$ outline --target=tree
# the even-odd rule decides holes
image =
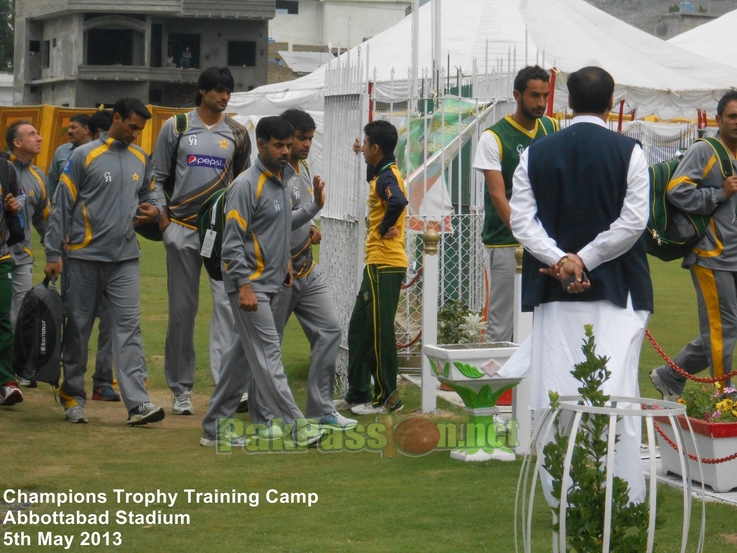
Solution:
[[[0,0],[0,70],[5,71],[13,71],[14,41],[14,0]]]

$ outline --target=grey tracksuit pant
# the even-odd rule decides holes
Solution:
[[[516,261],[514,255],[517,246],[510,247],[500,247],[486,248],[485,255],[485,268],[488,291],[487,297],[486,316],[487,325],[486,334],[491,341],[512,341],[513,336],[514,280],[516,269]]]
[[[700,332],[699,336],[685,346],[673,360],[675,364],[690,374],[696,374],[710,367],[712,376],[721,376],[732,372],[732,362],[734,349],[737,342],[737,272],[715,270],[693,264],[690,269],[697,295],[698,315]],[[659,368],[659,376],[665,380],[669,388],[680,395],[686,385],[686,378],[666,364]],[[724,386],[730,386],[730,381],[725,381]]]
[[[307,398],[305,416],[312,418],[320,418],[335,410],[333,399],[336,369],[336,358],[342,337],[340,324],[336,314],[330,294],[322,278],[319,265],[315,265],[312,271],[304,277],[295,279],[292,287],[283,287],[279,294],[278,301],[274,314],[274,320],[281,343],[283,337],[283,332],[290,315],[294,313],[310,343],[311,351]]]
[[[104,293],[107,295],[113,323],[112,332],[112,346],[114,363],[117,368],[120,391],[127,410],[150,400],[145,388],[147,375],[140,329],[140,288],[138,259],[116,262],[99,262],[74,259],[68,259],[66,269],[68,273],[66,303],[67,322],[64,349],[64,379],[60,393],[63,400],[71,398],[81,405],[85,403],[84,378],[88,355],[88,343],[92,326]]]
[[[103,296],[99,305],[98,346],[93,377],[93,386],[113,386],[113,373],[112,332],[112,321],[107,299]],[[67,293],[66,288],[69,276],[66,268],[61,275],[61,293],[63,301],[66,301]],[[66,252],[61,252],[62,266],[67,268],[67,261]]]
[[[165,350],[165,372],[168,385],[175,396],[192,390],[194,380],[195,368],[194,325],[199,305],[199,291],[202,262],[197,231],[172,221],[163,234],[163,240],[167,255],[167,264],[169,303],[168,327]],[[233,317],[222,282],[209,279],[213,301],[212,318],[210,328],[210,364],[213,381],[217,384],[220,371],[221,357],[227,349],[236,339]]]
[[[274,322],[273,311],[278,295],[255,292],[258,302],[258,310],[251,312],[240,310],[237,292],[230,292],[228,296],[235,320],[238,337],[223,356],[220,378],[209,404],[208,411],[203,421],[203,429],[211,435],[216,435],[218,418],[232,417],[247,386],[249,394],[249,414],[252,423],[269,425],[272,418],[282,420],[286,425],[304,417],[293,399],[282,364],[279,339]]]
[[[13,292],[10,317],[11,323],[14,328],[16,323],[20,306],[25,295],[32,287],[32,275],[33,263],[16,265],[13,270],[12,276]]]

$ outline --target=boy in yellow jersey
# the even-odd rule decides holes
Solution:
[[[387,121],[374,121],[364,127],[365,136],[361,150],[368,166],[367,179],[370,183],[368,229],[365,245],[365,266],[361,285],[350,321],[348,335],[349,356],[348,373],[349,389],[344,400],[336,403],[336,408],[350,409],[355,415],[366,415],[381,412],[384,404],[395,389],[398,369],[396,340],[394,323],[401,287],[408,264],[405,248],[406,191],[403,179],[395,162],[394,152],[397,142],[397,130]],[[374,394],[370,390],[370,378],[374,378]],[[403,404],[397,403],[391,410],[401,409]]]

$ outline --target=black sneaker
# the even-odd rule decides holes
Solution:
[[[143,425],[150,423],[162,421],[165,417],[165,413],[163,409],[150,402],[144,402],[129,411],[129,416],[126,424],[130,426]]]

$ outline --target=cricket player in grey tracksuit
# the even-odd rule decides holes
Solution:
[[[336,411],[333,402],[336,367],[336,359],[342,335],[340,324],[334,309],[332,299],[322,278],[320,269],[312,255],[311,233],[312,219],[321,208],[312,198],[312,179],[305,161],[299,161],[300,172],[289,182],[292,204],[292,230],[290,238],[293,276],[293,286],[281,288],[274,316],[277,331],[281,342],[286,324],[291,314],[295,314],[310,343],[311,353],[305,416],[319,419]]]
[[[19,308],[25,293],[32,288],[32,271],[34,263],[33,254],[30,247],[31,243],[31,225],[33,225],[42,237],[45,232],[45,226],[49,211],[44,173],[30,161],[24,162],[11,153],[10,158],[18,177],[19,189],[24,192],[25,200],[22,211],[24,221],[25,239],[11,248],[11,254],[15,264],[13,271],[13,297],[10,316],[12,325],[15,326]]]
[[[281,360],[280,340],[275,326],[273,312],[288,271],[290,257],[291,199],[287,183],[295,172],[289,164],[277,167],[266,167],[264,156],[265,142],[259,137],[259,157],[254,166],[236,179],[226,193],[225,222],[222,244],[223,279],[236,323],[239,339],[223,356],[221,374],[203,422],[204,433],[200,441],[201,445],[214,445],[219,418],[233,417],[245,387],[249,386],[249,412],[252,423],[271,426],[273,418],[290,425],[304,418],[291,393]],[[258,122],[257,138],[263,127],[268,127],[278,117],[267,117]],[[276,127],[279,133],[291,132],[291,126],[283,119]],[[253,304],[247,304],[244,298],[251,292]],[[269,143],[285,144],[276,138],[269,138]],[[284,155],[288,161],[288,149],[283,149]],[[291,145],[291,134],[287,141]]]
[[[698,141],[691,145],[674,173],[667,190],[667,200],[684,212],[703,215],[712,213],[710,223],[705,234],[694,248],[684,257],[682,266],[690,271],[697,294],[698,314],[700,333],[694,340],[684,346],[674,359],[675,364],[691,375],[710,367],[713,377],[720,377],[732,372],[734,351],[737,340],[737,227],[734,220],[737,207],[737,194],[732,190],[737,184],[737,177],[724,174],[717,151],[706,141]],[[650,378],[666,400],[676,401],[684,389],[687,379],[666,364],[651,371]],[[720,139],[729,153],[733,176],[737,173],[737,162],[734,157],[737,139],[734,123],[721,116],[718,109],[717,124],[721,119]],[[732,113],[732,121],[737,111],[737,91],[730,91],[720,103],[721,108]],[[728,380],[720,386],[731,386]]]
[[[64,349],[64,380],[59,391],[67,421],[86,422],[84,377],[87,363],[89,335],[103,295],[107,296],[113,319],[113,356],[122,397],[129,414],[127,425],[138,425],[164,419],[164,410],[150,403],[146,387],[147,374],[140,330],[140,313],[139,250],[133,221],[151,221],[161,213],[153,191],[151,165],[148,157],[140,147],[132,144],[151,115],[138,99],[122,99],[116,103],[113,113],[113,123],[107,138],[93,141],[75,149],[62,174],[55,197],[56,205],[49,220],[45,240],[47,262],[45,274],[57,274],[62,270],[57,261],[68,236],[67,257],[68,285],[66,302],[67,322]]]
[[[165,122],[158,137],[153,156],[155,183],[159,201],[164,205],[165,201],[163,185],[169,176],[172,153],[178,144],[175,181],[172,195],[168,203],[168,216],[171,223],[163,231],[163,241],[166,249],[169,299],[169,313],[165,352],[165,371],[167,382],[174,396],[172,413],[193,415],[190,397],[194,382],[195,366],[194,326],[199,304],[199,287],[202,262],[196,219],[200,207],[213,193],[227,186],[250,165],[250,141],[245,128],[224,114],[214,127],[209,127],[202,122],[197,110],[187,113],[187,127],[180,139],[172,118]],[[213,303],[210,331],[210,366],[214,384],[218,381],[221,356],[236,338],[233,319],[222,282],[209,279]]]

